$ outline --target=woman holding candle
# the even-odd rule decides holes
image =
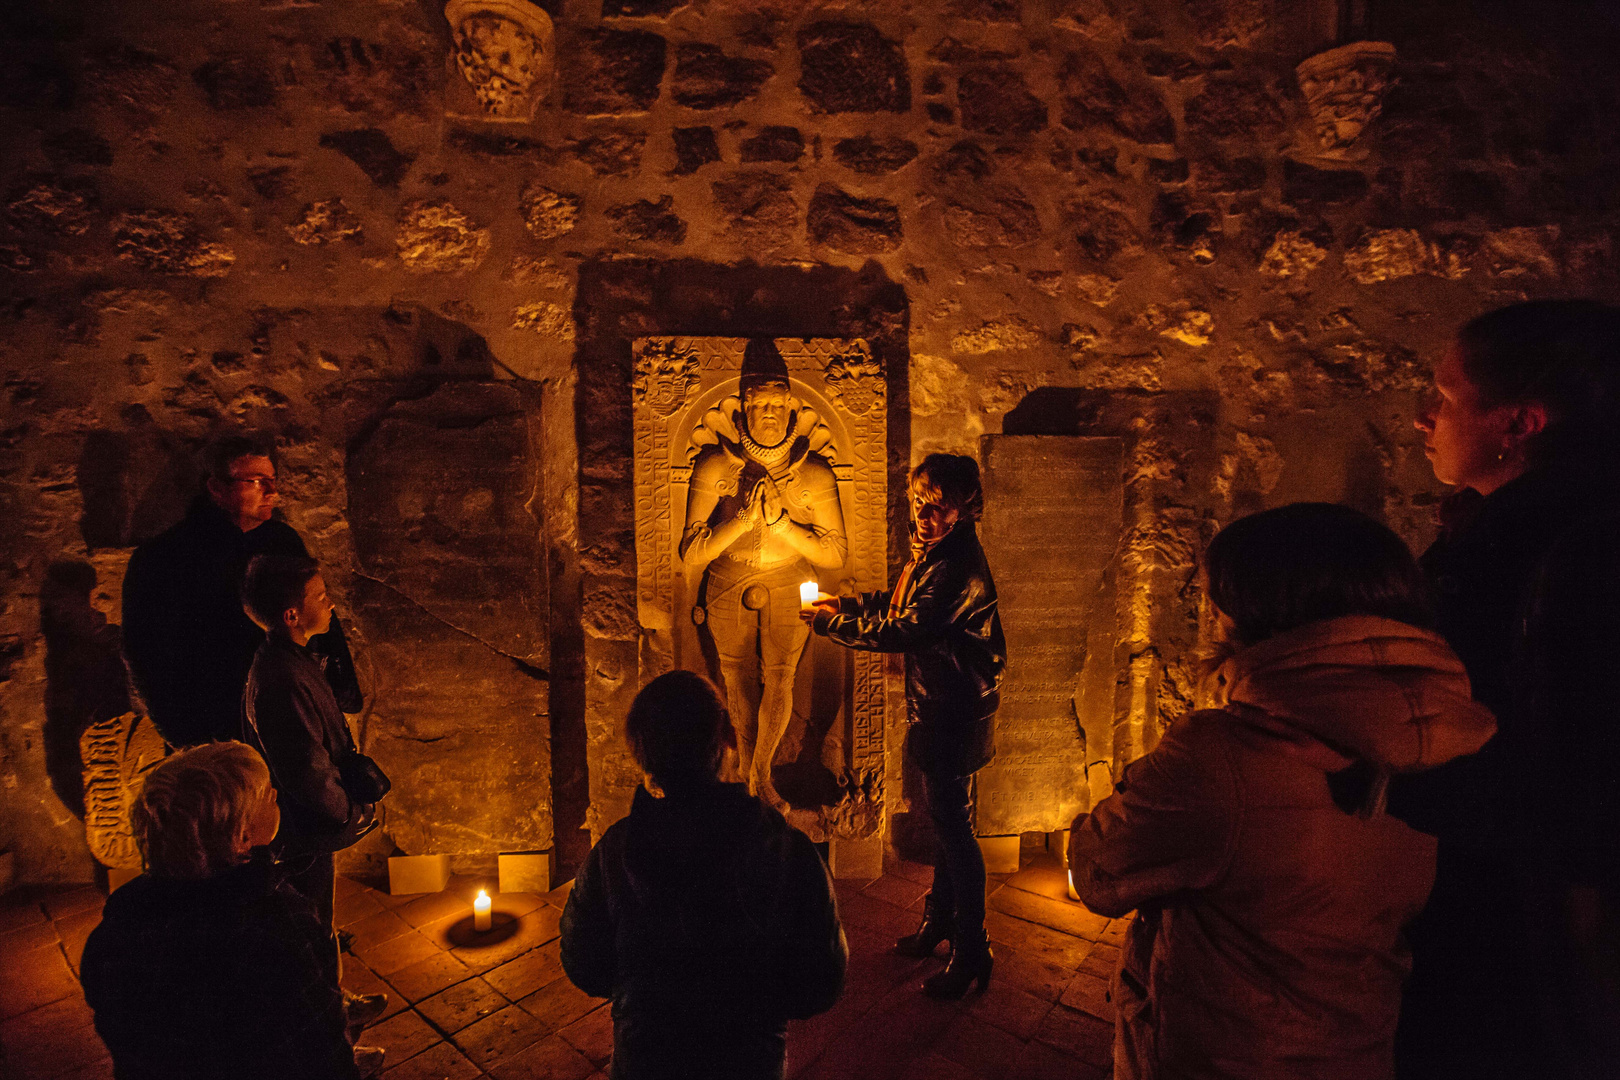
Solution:
[[[960,999],[973,985],[988,986],[993,959],[984,925],[986,870],[973,828],[972,776],[994,757],[994,721],[1005,654],[994,583],[974,528],[984,506],[977,462],[963,455],[931,454],[912,470],[907,487],[911,510],[912,556],[893,589],[844,598],[820,595],[801,612],[815,632],[850,648],[905,654],[907,704],[910,723],[905,749],[922,773],[928,810],[936,835],[935,873],[921,926],[895,944],[901,955],[930,956],[942,940],[952,943],[948,968],[925,981],[924,992],[937,998]]]

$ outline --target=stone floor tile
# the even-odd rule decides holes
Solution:
[[[1108,998],[1110,982],[1088,972],[1079,972],[1066,989],[1060,1000],[1061,1004],[1096,1017],[1110,1024],[1115,1022],[1115,1010]]]
[[[488,1071],[497,1080],[584,1080],[596,1072],[595,1066],[559,1035],[553,1035],[490,1067]]]
[[[1068,873],[1056,856],[1047,854],[1040,856],[1020,868],[1019,872],[1005,877],[1006,884],[1014,888],[1038,894],[1053,899],[1068,900]]]
[[[956,1005],[932,1001],[916,988],[908,985],[897,988],[867,1014],[832,1038],[823,1053],[800,1076],[817,1080],[841,1080],[845,1077],[862,1080],[888,1080],[899,1076],[914,1060],[927,1054],[937,1045],[944,1031],[961,1013]]]
[[[482,1075],[481,1071],[450,1043],[440,1042],[412,1057],[403,1063],[386,1069],[383,1074],[383,1080],[472,1080]]]
[[[486,973],[483,977],[491,986],[509,999],[518,1000],[563,976],[558,942],[550,942]]]
[[[492,988],[482,977],[472,977],[421,1001],[416,1006],[418,1011],[441,1030],[452,1035],[509,1005],[508,1000]]]
[[[408,934],[393,938],[381,944],[372,946],[356,946],[354,953],[379,975],[387,978],[396,972],[442,952],[437,945],[422,935],[413,931]]]
[[[925,886],[931,886],[935,869],[931,865],[902,859],[889,859],[885,861],[884,870],[885,875],[897,876]]]
[[[101,911],[97,909],[82,911],[57,920],[54,924],[70,967],[77,975],[81,957],[88,937],[101,920]]]
[[[392,939],[411,932],[414,928],[394,911],[380,910],[345,927],[354,936],[351,948],[357,952],[362,948],[380,945]]]
[[[903,909],[910,909],[923,896],[928,893],[930,885],[917,883],[895,875],[886,875],[875,880],[862,891],[867,895],[887,901]]]
[[[1078,902],[1066,899],[1058,900],[1010,886],[1003,886],[990,895],[987,901],[988,907],[1006,914],[1078,937],[1094,941],[1103,937],[1109,925],[1110,920],[1091,912]]]
[[[66,1071],[94,1064],[107,1057],[107,1051],[93,1028],[93,1016],[81,997],[67,997],[42,1006],[0,1023],[0,1047],[4,1048],[5,1076],[44,1078],[55,1077]]]
[[[560,1030],[559,1035],[596,1066],[604,1068],[612,1056],[614,1028],[611,1007],[605,1003]]]
[[[20,888],[17,892],[0,900],[0,935],[49,921],[42,905],[32,891]]]
[[[603,999],[590,996],[576,987],[564,976],[520,1000],[516,1003],[541,1023],[544,1034],[548,1035],[574,1022],[605,1003]]]
[[[517,931],[510,938],[487,945],[457,946],[447,936],[454,921],[435,923],[423,928],[422,932],[447,947],[459,959],[476,971],[486,970],[500,965],[524,953],[558,938],[560,911],[542,904],[534,910],[520,917]]]
[[[38,921],[31,922],[0,934],[0,958],[29,951],[36,948],[55,946],[60,940],[55,923],[48,919],[41,912]]]
[[[334,876],[334,898],[340,901],[346,897],[356,893],[370,891],[369,887],[344,873],[339,872]]]
[[[1010,1069],[1025,1041],[999,1028],[969,1015],[958,1015],[945,1030],[933,1052],[960,1065],[972,1075],[988,1080],[1007,1080],[1014,1075]]]
[[[544,895],[543,900],[549,905],[561,911],[565,905],[568,896],[571,892],[574,883],[573,878]]]
[[[1004,914],[994,909],[986,912],[986,927],[993,945],[1011,946],[1026,956],[1060,969],[1076,970],[1096,946],[1090,941]]]
[[[388,999],[388,1005],[380,1020],[392,1016],[409,1007],[409,1003],[360,960],[351,956],[344,956],[342,960],[340,982],[343,989],[355,994],[384,994]]]
[[[471,916],[473,900],[476,896],[476,889],[468,894],[453,883],[443,892],[420,895],[394,911],[414,928],[419,928],[452,915]]]
[[[419,1015],[413,1011],[404,1011],[367,1029],[360,1042],[364,1045],[384,1047],[388,1055],[384,1063],[390,1067],[402,1063],[416,1054],[441,1041],[441,1036]]]
[[[1052,1001],[1029,992],[993,975],[991,982],[985,990],[967,1000],[967,1008],[970,1014],[1023,1040],[1031,1038],[1041,1021],[1053,1006]],[[1001,967],[998,957],[996,971]]]
[[[1089,1015],[1059,1005],[1050,1011],[1035,1034],[1036,1040],[1058,1048],[1067,1054],[1099,1068],[1111,1065],[1114,1026]]]
[[[1130,918],[1111,919],[1107,928],[1101,937],[1102,941],[1117,948],[1123,947],[1125,935],[1130,923]]]
[[[453,1035],[453,1041],[470,1060],[487,1070],[495,1063],[512,1056],[541,1040],[546,1035],[539,1021],[522,1009],[514,1005],[498,1011]]]
[[[337,896],[334,905],[334,923],[340,928],[351,929],[355,924],[387,910],[377,900],[375,894],[368,890],[360,888],[344,896]]]
[[[520,917],[526,916],[542,907],[549,907],[544,897],[531,893],[514,892],[510,893],[496,893],[492,891],[492,911],[508,913]],[[561,907],[554,909],[560,912]]]
[[[443,952],[435,951],[431,956],[385,976],[386,981],[408,1000],[414,1003],[431,996],[443,989],[468,978],[471,974],[461,962],[452,956]]]
[[[99,889],[92,885],[82,885],[50,892],[43,897],[43,905],[47,915],[54,920],[59,920],[71,915],[90,910],[99,911],[105,901],[105,897]]]
[[[1082,1061],[1047,1044],[1036,1041],[1024,1045],[1014,1062],[1012,1072],[1020,1080],[1111,1080],[1113,1073],[1111,1060],[1103,1067]]]
[[[1088,973],[1107,980],[1111,980],[1118,966],[1120,950],[1116,947],[1099,942],[1075,970]]]
[[[968,1068],[938,1053],[930,1053],[912,1062],[900,1075],[900,1080],[980,1080],[980,1076]]]
[[[1058,967],[1030,957],[1015,948],[997,944],[994,950],[993,982],[999,980],[1046,1000],[1056,1002],[1075,974],[1073,969]]]
[[[838,906],[840,916],[847,928],[851,926],[870,931],[890,941],[915,931],[917,923],[917,915],[885,900],[870,896],[857,889],[842,887],[838,891]],[[848,883],[838,883],[844,887]]]
[[[82,992],[59,946],[50,945],[22,952],[6,955],[0,967],[0,1019],[8,1019],[45,1005],[68,998],[82,998]]]

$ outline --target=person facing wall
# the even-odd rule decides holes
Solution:
[[[722,761],[735,750],[735,732],[719,691],[699,675],[678,670],[656,677],[636,696],[626,722],[626,740],[646,776],[627,817],[611,826],[590,853],[568,898],[561,922],[561,961],[570,980],[588,995],[613,998],[615,1080],[781,1080],[785,1062],[786,1022],[828,1010],[841,994],[848,955],[829,876],[810,840],[742,785],[721,782]]]
[[[1427,769],[1478,750],[1495,730],[1490,712],[1472,700],[1462,664],[1433,629],[1424,581],[1406,546],[1391,531],[1354,510],[1329,504],[1294,504],[1240,519],[1218,534],[1205,555],[1211,660],[1208,686],[1218,707],[1193,713],[1172,726],[1155,749],[1126,769],[1112,796],[1073,823],[1069,854],[1075,888],[1089,909],[1113,918],[1135,911],[1114,981],[1117,1078],[1202,1077],[1376,1080],[1393,1074],[1393,1038],[1408,958],[1402,932],[1423,906],[1434,878],[1436,842],[1383,812],[1388,775]]]
[[[181,522],[138,548],[130,560],[123,587],[123,649],[133,678],[157,729],[175,747],[237,737],[240,732],[240,700],[254,654],[265,635],[242,612],[240,592],[245,567],[258,553],[305,557],[309,554],[298,532],[274,516],[280,502],[273,443],[258,435],[228,435],[211,444],[204,456],[208,479]],[[325,673],[344,712],[359,712],[364,702],[341,625],[334,620],[328,631],[314,641],[314,650],[325,658]]]
[[[281,882],[266,846],[277,831],[280,814],[268,771],[257,753],[237,741],[188,748],[168,758],[148,775],[132,809],[133,828],[145,863],[144,873],[112,894],[84,949],[80,976],[97,1031],[108,1047],[119,1080],[286,1080],[360,1080],[359,1056],[375,1072],[382,1051],[350,1048],[330,931],[307,900]]]

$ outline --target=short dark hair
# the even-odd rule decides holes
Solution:
[[[203,451],[203,464],[208,478],[225,482],[231,478],[230,469],[233,463],[245,457],[266,457],[275,462],[275,442],[270,436],[257,432],[238,432],[215,438]]]
[[[1433,618],[1426,581],[1405,543],[1387,527],[1351,508],[1329,503],[1294,503],[1241,518],[1220,531],[1206,550],[1205,563],[1210,600],[1233,621],[1239,645],[1252,645],[1289,630],[1318,621],[1352,615],[1378,616],[1420,627],[1432,627]]]
[[[928,454],[911,472],[907,490],[938,500],[946,506],[957,511],[961,517],[977,522],[983,515],[983,496],[978,463],[970,456],[939,453]]]
[[[302,606],[306,585],[320,572],[319,564],[314,559],[303,556],[273,555],[256,555],[248,564],[241,591],[243,607],[256,622],[272,629],[281,626],[283,613],[290,608]]]
[[[1475,318],[1463,327],[1457,337],[1464,373],[1480,391],[1486,407],[1539,401],[1548,411],[1547,426],[1527,443],[1526,450],[1532,465],[1558,460],[1601,464],[1620,447],[1620,317],[1620,309],[1593,300],[1541,300],[1508,305]]]
[[[675,670],[656,677],[638,693],[629,710],[625,730],[631,753],[642,769],[662,787],[711,780],[718,775],[731,721],[721,694],[708,679],[689,671]]]

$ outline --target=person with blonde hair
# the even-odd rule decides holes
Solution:
[[[266,764],[253,749],[239,742],[216,742],[180,751],[149,773],[132,807],[132,823],[146,871],[111,895],[82,955],[81,979],[96,1028],[111,1053],[118,1080],[283,1080],[358,1080],[381,1067],[382,1050],[349,1045],[332,936],[307,900],[282,882],[266,848],[281,820]]]

